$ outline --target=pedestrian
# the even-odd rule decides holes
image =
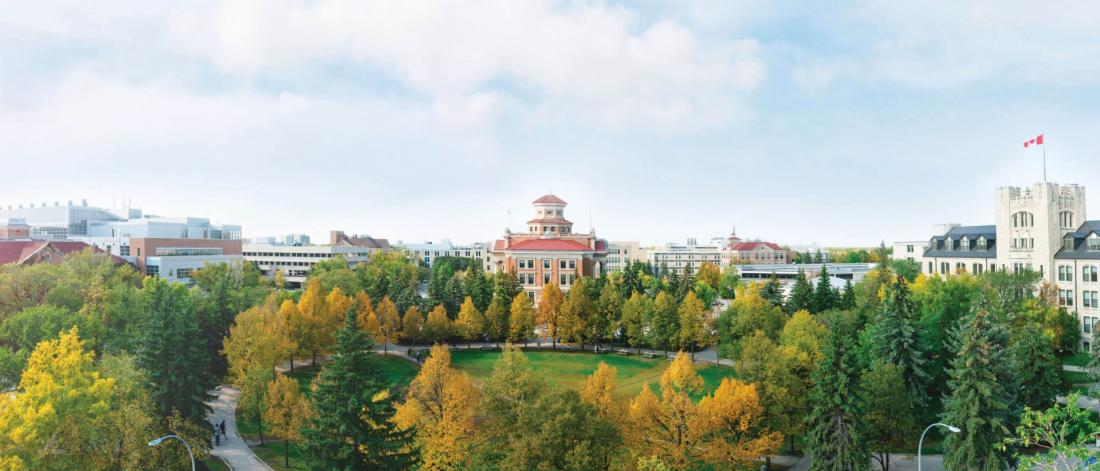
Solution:
[[[222,436],[227,439],[225,421],[224,419],[220,422],[219,426]]]
[[[219,431],[216,425],[213,428],[214,439],[214,443],[215,447],[220,445],[220,440]]]

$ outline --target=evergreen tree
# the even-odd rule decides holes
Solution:
[[[150,374],[150,394],[159,417],[169,417],[176,411],[186,418],[202,424],[209,409],[205,402],[211,398],[208,392],[216,382],[209,369],[210,361],[205,342],[200,334],[195,317],[195,310],[187,290],[182,284],[170,283],[158,277],[146,277],[143,288],[146,298],[146,311],[140,337],[137,358],[138,365]]]
[[[1010,350],[1012,366],[1019,385],[1018,392],[1019,404],[1034,409],[1045,409],[1051,406],[1060,389],[1061,379],[1059,372],[1061,364],[1053,352],[1050,340],[1035,325],[1028,325],[1018,332]]]
[[[926,362],[922,352],[918,348],[915,326],[916,322],[916,308],[909,298],[908,283],[901,279],[887,288],[887,297],[883,305],[883,311],[876,322],[871,328],[872,356],[897,365],[902,372],[911,396],[918,404],[923,405],[926,397],[925,388],[929,378],[925,367]]]
[[[509,333],[509,307],[505,305],[504,300],[500,298],[494,298],[485,312],[484,318],[485,330],[488,340],[496,342],[498,347],[501,340],[506,340]]]
[[[597,303],[595,315],[589,326],[591,338],[595,339],[597,346],[605,339],[610,339],[614,342],[614,333],[618,331],[623,304],[623,300],[616,286],[609,284],[602,289]]]
[[[776,274],[773,273],[769,280],[764,285],[760,293],[762,297],[775,307],[783,307],[784,303],[784,299],[782,285]]]
[[[519,281],[515,269],[507,271],[498,271],[494,276],[494,297],[500,298],[506,303],[510,303],[517,295],[524,292],[523,288]]]
[[[810,310],[814,313],[819,313],[827,311],[836,307],[837,301],[837,296],[831,285],[827,270],[822,264],[817,283],[814,291]]]
[[[999,470],[1008,468],[1007,456],[997,445],[1010,435],[1015,401],[1011,367],[1006,351],[1007,331],[1003,323],[997,319],[983,306],[979,306],[969,315],[961,320],[958,337],[960,342],[958,353],[952,360],[948,383],[949,392],[945,401],[943,422],[962,428],[961,432],[946,435],[944,463],[948,469]]]
[[[830,329],[830,333],[824,342],[821,363],[812,376],[814,385],[810,397],[814,407],[808,419],[809,431],[809,446],[813,455],[811,470],[837,470],[860,471],[869,469],[870,453],[867,446],[866,428],[863,421],[864,406],[859,385],[859,376],[853,330],[844,319],[838,319]]]
[[[855,308],[855,293],[850,279],[846,280],[844,289],[837,303],[837,308],[844,310],[850,310]]]
[[[785,310],[789,313],[793,313],[802,310],[811,310],[813,306],[814,289],[807,279],[803,270],[799,270],[794,285],[791,290],[790,295],[785,304]]]
[[[356,311],[349,310],[343,328],[337,332],[337,341],[333,361],[324,368],[314,383],[313,406],[316,412],[303,430],[304,451],[313,458],[312,467],[317,470],[386,469],[408,469],[416,462],[412,431],[399,429],[392,421],[395,411],[388,391],[378,378],[382,376],[372,358],[373,354],[370,338],[357,329]]]

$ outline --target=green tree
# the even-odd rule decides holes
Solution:
[[[312,457],[312,467],[318,470],[341,469],[407,469],[416,462],[415,451],[412,447],[412,432],[397,428],[392,421],[395,411],[388,391],[379,379],[381,375],[371,357],[374,355],[369,337],[359,331],[355,310],[349,310],[343,327],[337,333],[337,341],[333,361],[323,369],[315,382],[312,400],[315,413],[302,431],[305,453]]]
[[[982,306],[960,321],[959,348],[957,356],[951,362],[949,394],[945,401],[943,421],[961,428],[961,433],[948,434],[945,441],[944,463],[948,469],[1001,470],[1007,467],[1007,455],[994,447],[1008,437],[1012,420],[1012,408],[1015,401],[1011,369],[1006,347],[1008,334],[1004,325]]]
[[[486,311],[493,298],[493,282],[487,277],[479,263],[474,263],[469,266],[463,278],[463,283],[465,291],[468,297],[472,299],[479,312]]]
[[[518,342],[522,340],[526,346],[528,339],[534,336],[535,321],[537,314],[532,299],[525,292],[521,291],[512,298],[509,313],[508,323],[509,327],[508,340],[511,342]]]
[[[866,412],[864,418],[867,433],[866,437],[868,449],[875,451],[873,455],[883,471],[889,471],[891,451],[905,449],[911,445],[912,438],[918,433],[912,407],[912,402],[900,368],[895,364],[885,361],[877,360],[872,363],[871,368],[862,372],[861,387],[866,399]]]
[[[649,323],[649,335],[651,339],[651,345],[656,346],[661,346],[666,357],[671,343],[677,340],[679,329],[678,307],[674,298],[663,291],[657,294],[653,304],[652,317]]]
[[[1068,396],[1064,405],[1057,405],[1045,410],[1037,410],[1030,408],[1025,408],[1014,434],[1004,440],[998,447],[1001,451],[1006,451],[1009,446],[1023,450],[1015,456],[1018,461],[1018,469],[1039,470],[1058,470],[1082,468],[1081,463],[1095,457],[1095,451],[1090,448],[1095,436],[1100,432],[1100,425],[1092,417],[1092,412],[1077,406],[1080,397],[1077,393]],[[1029,452],[1038,449],[1038,453]]]
[[[856,302],[855,294],[851,280],[845,280],[845,286],[837,302],[836,308],[843,310],[850,310],[855,308]]]
[[[635,290],[624,303],[622,309],[621,324],[626,341],[629,346],[637,348],[639,354],[641,346],[645,343],[646,331],[646,320],[652,318],[652,301],[647,297]]]
[[[505,306],[503,299],[495,297],[485,312],[485,329],[488,340],[496,342],[498,346],[502,340],[506,340],[509,333],[508,316],[509,318],[509,308]]]
[[[811,308],[811,312],[818,313],[827,311],[837,306],[837,295],[832,286],[826,267],[822,264],[819,274],[818,280],[812,297]]]
[[[517,274],[513,269],[508,271],[499,271],[494,274],[494,296],[509,302],[515,298],[518,294],[524,293],[524,289],[520,283]]]
[[[786,302],[785,307],[786,312],[793,313],[802,310],[808,310],[813,311],[814,288],[808,281],[803,270],[799,270],[789,296]]]
[[[928,380],[923,353],[919,350],[917,335],[914,326],[916,322],[916,309],[909,297],[908,283],[901,279],[887,287],[887,298],[883,304],[883,310],[877,321],[871,329],[872,347],[872,356],[898,365],[906,382],[911,397],[921,405],[925,402],[925,386]]]
[[[1050,340],[1035,325],[1029,325],[1016,333],[1009,352],[1010,359],[1018,385],[1018,399],[1020,404],[1035,409],[1043,409],[1053,404],[1061,385],[1061,377],[1059,373],[1061,363],[1052,351]]]
[[[709,343],[710,334],[709,323],[709,312],[691,291],[685,297],[678,311],[679,328],[678,339],[679,346],[689,348],[691,355],[691,360],[694,361],[694,353],[697,348],[704,347]]]
[[[736,297],[730,304],[729,308],[720,315],[717,323],[719,335],[719,352],[724,358],[737,359],[739,352],[741,339],[752,335],[759,330],[774,341],[782,329],[786,318],[780,308],[775,306],[762,296],[762,290],[755,286],[749,285],[740,288]]]
[[[717,287],[719,295],[722,299],[730,300],[735,298],[736,290],[741,284],[741,278],[737,268],[732,265],[725,268],[722,272],[718,287]]]
[[[187,419],[201,424],[204,420],[209,407],[205,404],[211,397],[208,392],[214,385],[216,380],[210,373],[210,360],[205,339],[201,336],[195,318],[195,310],[187,290],[183,285],[166,281],[156,277],[146,277],[143,288],[146,298],[146,307],[137,356],[138,365],[149,374],[151,397],[159,417],[167,417],[177,410]]]
[[[595,314],[589,328],[591,332],[590,336],[596,341],[598,348],[600,341],[610,338],[613,343],[614,341],[613,333],[618,330],[623,306],[623,300],[616,286],[608,284],[602,289],[596,306]]]
[[[760,290],[760,295],[773,306],[782,308],[785,304],[782,285],[776,274],[773,274]]]
[[[859,376],[852,329],[846,321],[838,321],[830,327],[830,332],[823,346],[822,361],[813,374],[813,389],[809,399],[813,404],[813,409],[808,419],[809,427],[809,446],[814,458],[810,470],[868,470],[870,457],[864,420],[865,407],[859,385]]]

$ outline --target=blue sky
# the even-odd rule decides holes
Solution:
[[[0,174],[0,205],[82,198],[106,207],[126,197],[153,214],[202,216],[243,225],[247,236],[303,232],[322,238],[330,228],[412,242],[447,237],[460,242],[492,239],[530,217],[529,202],[550,189],[571,203],[566,213],[585,231],[591,218],[600,237],[656,243],[725,235],[735,224],[740,235],[791,244],[866,245],[928,236],[934,223],[992,223],[994,187],[1041,180],[1041,154],[1021,148],[1024,139],[1046,132],[1049,180],[1079,183],[1100,192],[1100,7],[1078,2],[838,2],[822,6],[762,1],[626,2],[490,1],[404,2],[224,0],[173,5],[166,2],[9,2],[0,23],[0,146],[6,166]]]

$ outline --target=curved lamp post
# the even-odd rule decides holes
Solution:
[[[941,423],[933,423],[926,427],[922,433],[919,440],[918,445],[918,452],[917,457],[918,471],[921,471],[921,462],[922,446],[924,437],[928,430],[929,430],[933,427],[938,426],[943,427],[953,433],[958,433],[962,430],[954,426]]]
[[[187,450],[191,461],[191,467],[192,471],[195,471],[195,463],[193,454],[189,445],[186,440],[181,437],[177,435],[166,435],[168,436],[161,437],[148,442],[148,446],[152,447],[160,445],[163,441],[170,438],[179,440],[183,443]]]

